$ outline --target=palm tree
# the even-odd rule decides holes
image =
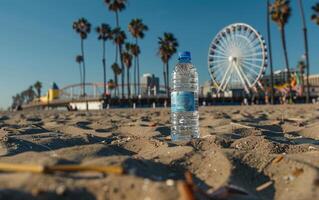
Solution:
[[[121,74],[121,78],[122,98],[124,98],[124,83],[125,73],[124,75],[125,70],[123,62],[122,46],[124,43],[126,39],[126,35],[124,31],[119,28],[115,28],[112,32],[113,36],[113,41],[119,48],[120,60],[122,73]],[[116,54],[116,64],[118,60],[118,54]]]
[[[15,96],[12,96],[12,103],[11,108],[14,109],[15,109],[19,106],[21,106],[22,102],[21,103],[21,98],[20,94],[16,94]]]
[[[164,84],[166,89],[166,93],[169,98],[169,61],[172,56],[176,53],[178,45],[179,45],[177,40],[172,33],[167,33],[165,32],[163,37],[159,37],[158,40],[159,47],[158,52],[159,55],[163,63],[163,72]]]
[[[19,105],[21,105],[25,103],[27,99],[26,90],[22,91],[20,94],[21,104]]]
[[[319,24],[319,3],[318,3],[312,7],[313,12],[314,12],[312,16],[311,17],[312,21],[314,21],[318,26]]]
[[[79,66],[80,78],[81,90],[83,90],[83,84],[82,69],[82,65],[83,59],[82,55],[77,55],[75,59],[75,60],[78,64]]]
[[[115,89],[116,87],[115,83],[114,83],[113,79],[110,79],[107,84],[108,86],[108,88],[111,94],[111,91]]]
[[[105,44],[107,40],[111,40],[112,38],[112,32],[111,27],[107,24],[102,23],[99,27],[96,27],[96,31],[98,34],[98,40],[102,41],[102,52],[103,50],[102,56],[103,72],[104,90],[103,97],[107,96],[106,95],[106,54],[105,56],[106,52]]]
[[[80,35],[81,43],[81,54],[83,61],[82,59],[83,73],[83,96],[85,96],[85,82],[86,70],[85,66],[84,51],[84,41],[87,37],[91,30],[91,25],[85,18],[81,18],[79,19],[73,23],[73,28],[77,34],[78,33]]]
[[[138,38],[143,39],[145,34],[143,33],[146,31],[148,31],[148,26],[144,25],[141,19],[132,19],[128,26],[128,30],[130,31],[132,35],[135,39],[135,44],[137,48],[138,46]],[[138,53],[137,54],[133,54],[134,56],[135,61],[134,62],[134,86],[137,85],[136,84],[136,80],[135,82],[136,76],[137,76],[138,92],[138,96],[140,93],[140,72],[139,59],[140,49],[138,49]],[[136,74],[136,67],[137,69],[137,75]],[[135,88],[133,89],[136,90],[136,86]],[[135,93],[136,95],[136,91],[135,91]]]
[[[307,84],[306,103],[309,103],[310,96],[309,79],[309,61],[308,44],[307,29],[306,25],[304,12],[303,5],[301,0],[299,0],[298,3],[300,11],[303,27],[304,39],[305,55],[306,63],[304,63],[307,70],[306,82]],[[302,84],[301,95],[303,95],[304,85],[303,83],[304,81],[302,78]],[[303,76],[300,77],[303,78]]]
[[[269,21],[270,16],[269,15],[270,5],[269,0],[267,0],[267,31],[268,49],[269,57],[270,75],[270,95],[271,99],[270,100],[271,104],[274,104],[274,98],[275,94],[274,89],[273,72],[272,54],[271,40],[270,23],[270,19]]]
[[[134,44],[126,43],[125,47],[127,51],[131,53],[134,58],[136,58],[140,53],[140,49],[138,45],[136,44]],[[134,59],[134,73],[133,71],[134,77],[133,75],[134,81],[134,93],[136,96],[137,92],[137,88],[136,79],[137,74],[136,67],[136,61],[138,60]]]
[[[132,58],[133,56],[129,53],[130,52],[126,50],[126,51],[123,52],[123,61],[127,69],[127,84],[128,98],[132,97],[131,96],[130,80],[130,70],[132,63]],[[130,47],[130,44],[127,44],[126,47]]]
[[[108,7],[109,10],[115,13],[116,17],[116,26],[119,27],[120,27],[119,24],[119,12],[120,12],[126,8],[127,0],[104,0],[104,1]]]
[[[298,63],[297,68],[299,68],[299,74],[300,86],[301,90],[300,91],[300,95],[303,96],[304,86],[304,71],[306,67],[306,64],[304,60],[300,60]]]
[[[290,4],[290,0],[275,0],[275,1],[270,7],[270,12],[272,20],[277,24],[280,31],[282,44],[283,49],[284,53],[286,72],[287,70],[287,80],[289,87],[289,96],[291,102],[292,100],[292,90],[290,82],[291,78],[290,70],[289,66],[287,49],[286,45],[285,32],[285,25],[286,25],[291,14]]]
[[[118,88],[118,74],[119,76],[122,72],[122,71],[118,64],[117,63],[113,63],[111,67],[112,67],[113,75],[114,73],[115,87],[115,95],[116,97],[119,93]]]
[[[34,87],[37,92],[37,97],[40,98],[41,96],[42,83],[39,81],[38,81],[34,84],[33,88]]]
[[[33,89],[33,86],[29,86],[29,88],[23,91],[20,95],[22,97],[23,101],[23,103],[28,103],[32,102],[34,98],[36,95]]]
[[[105,3],[110,11],[115,13],[116,19],[116,28],[118,28],[119,29],[114,29],[114,31],[117,30],[117,32],[120,32],[119,13],[120,12],[124,10],[126,8],[127,0],[104,0]],[[115,55],[115,63],[118,63],[118,55],[119,53],[122,58],[122,46],[120,45],[116,42],[113,42],[116,44]],[[122,97],[124,97],[124,73],[122,73]],[[121,66],[123,72],[124,68],[124,67],[122,63],[122,59],[120,58],[121,60]],[[126,35],[124,39],[122,42],[119,43],[123,44],[125,39],[126,39]],[[123,31],[124,35],[126,34]]]

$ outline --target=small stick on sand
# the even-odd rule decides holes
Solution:
[[[286,120],[288,121],[301,122],[305,120],[306,119],[298,118],[287,118]]]
[[[75,165],[65,165],[45,166],[41,165],[21,164],[1,163],[0,164],[0,171],[9,172],[21,172],[42,173],[51,173],[59,171],[66,172],[71,172],[90,171],[99,172],[107,174],[117,174],[119,175],[124,173],[124,171],[122,167],[116,166],[95,166]]]
[[[267,182],[266,182],[262,184],[256,188],[256,192],[257,190],[258,192],[263,190],[267,188],[273,184],[273,181],[269,181]]]
[[[283,160],[284,157],[281,155],[278,156],[272,160],[272,164],[277,163],[278,163],[282,160]]]
[[[256,128],[251,126],[250,126],[237,123],[233,122],[229,123],[232,125],[242,126],[240,127],[249,128]]]
[[[40,173],[44,173],[45,169],[45,167],[41,165],[37,165],[21,164],[2,163],[0,163],[0,164],[0,171],[9,172],[23,172]]]

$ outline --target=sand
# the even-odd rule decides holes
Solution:
[[[122,166],[126,173],[122,175],[105,175],[94,172],[55,173],[51,174],[18,173],[0,172],[0,199],[138,199],[147,200],[154,199],[169,200],[186,198],[179,186],[184,180],[184,172],[190,172],[196,188],[193,192],[197,199],[307,199],[319,199],[319,105],[287,105],[284,106],[200,107],[200,125],[201,139],[185,143],[175,143],[169,140],[170,126],[169,109],[151,109],[92,111],[88,112],[44,111],[25,111],[12,113],[4,112],[0,113],[0,162],[49,165],[62,164],[104,165]]]

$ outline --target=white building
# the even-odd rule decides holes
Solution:
[[[154,75],[155,74],[145,73],[147,74],[143,74],[141,78],[141,94],[144,95],[150,96],[151,95],[157,95],[159,91],[159,78]]]

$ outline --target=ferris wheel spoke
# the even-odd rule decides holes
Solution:
[[[223,31],[219,34],[219,38],[221,41],[223,45],[223,48],[226,50],[230,49],[229,48],[230,42],[229,44],[228,35],[227,31],[223,30],[225,31]]]
[[[253,61],[260,62],[264,61],[264,59],[256,58],[244,58],[241,60],[249,61]]]
[[[224,73],[225,70],[222,70],[225,68],[221,67],[217,67],[219,68],[213,68],[212,71],[214,71],[215,73],[219,72],[217,73]]]
[[[224,72],[228,69],[224,69],[226,68],[222,65],[219,65],[221,66],[210,68],[209,71],[214,74],[215,74],[215,77],[221,77],[226,73]]]
[[[234,48],[236,45],[236,43],[234,39],[233,34],[229,34],[230,42],[230,48]]]
[[[246,39],[247,37],[247,40],[251,41],[251,39],[250,38],[253,33],[254,32],[249,31],[245,31],[245,35],[244,33],[245,37]]]
[[[242,42],[242,44],[243,48],[242,46],[243,53],[241,54],[245,54],[245,55],[249,53],[250,53],[251,48],[250,43],[250,42],[247,38],[246,39],[244,35],[240,35],[242,36],[238,36],[241,38]]]
[[[217,73],[217,71],[221,73],[223,73],[228,69],[226,68],[225,70],[226,65],[225,65],[220,64],[216,65],[210,69],[213,71],[216,73]]]
[[[210,70],[212,72],[217,73],[217,71],[222,71],[220,70],[225,68],[224,65],[219,65],[217,66],[211,67]],[[221,70],[224,71],[226,70]]]
[[[253,42],[249,43],[251,44],[251,47],[249,48],[254,49],[260,49],[264,47],[263,43],[261,42],[263,41],[257,40],[257,42]]]
[[[223,41],[223,36],[219,36],[218,40],[220,41],[221,47],[224,51],[226,54],[227,48],[227,43],[225,43],[224,39]]]
[[[244,73],[244,72],[243,68],[251,70],[249,69],[251,68],[246,68],[245,66],[239,65],[239,69],[243,76],[249,84],[251,87],[252,85],[253,81],[254,83],[255,78],[250,75],[252,74],[248,73]],[[248,81],[251,80],[252,82]]]
[[[217,64],[221,63],[224,63],[228,61],[225,59],[220,59],[218,60],[214,60],[210,61],[210,65],[214,64],[215,63],[219,63]]]
[[[246,72],[247,71],[248,78],[249,76],[254,83],[255,79],[259,77],[260,75],[260,71],[258,71],[258,72],[249,67],[245,66],[247,65],[240,64],[240,65],[243,70],[244,68]]]
[[[246,72],[245,74],[247,74],[247,77],[251,79],[253,83],[257,77],[258,77],[259,73],[257,73],[249,68],[245,66],[242,65],[241,67],[243,74],[244,72],[244,68]],[[252,75],[253,74],[255,75]]]
[[[253,86],[255,84],[256,78],[257,77],[252,77],[250,73],[247,73],[245,74],[242,68],[242,72],[247,80],[248,80],[251,86]]]
[[[254,69],[249,67],[245,65],[241,65],[242,68],[246,70],[244,71],[248,73],[246,74],[249,74],[250,78],[251,76],[253,80],[255,78],[257,77],[258,77],[259,73],[259,71],[255,71]],[[254,78],[252,77],[253,75],[254,77]]]
[[[215,55],[209,55],[210,58],[219,58],[227,60],[229,58],[227,57],[219,54],[217,55],[213,54]]]
[[[256,53],[260,51],[262,51],[262,49],[261,49],[257,46],[251,46],[251,44],[249,44],[245,49],[245,53],[243,53],[243,56],[248,56],[252,54]]]
[[[243,64],[244,67],[246,63],[248,65],[249,65],[259,70],[257,71],[259,71],[263,68],[261,66],[254,64],[243,60],[241,61]]]
[[[236,27],[233,27],[231,31],[232,31],[232,35],[231,33],[235,46],[238,47],[239,47],[238,34]]]
[[[243,39],[241,35],[239,36],[238,37],[239,42],[239,46],[242,50],[246,51],[247,44],[245,43],[248,43],[244,40]]]
[[[231,41],[231,38],[229,38],[229,33],[227,33],[227,30],[224,30],[223,34],[224,33],[223,39],[225,39],[225,41],[227,45],[226,44],[226,49],[228,49],[232,48],[233,45]]]
[[[259,50],[263,50],[259,47],[261,47],[260,43],[256,43],[256,44],[251,43],[250,45],[250,49],[253,53],[255,49],[256,51],[256,49]]]
[[[218,37],[219,40],[221,45],[225,52],[225,54],[228,50],[227,40],[225,41],[224,39],[226,38],[222,35],[224,34],[220,34]]]
[[[237,34],[240,34],[236,32],[236,35],[233,37],[235,37],[236,45],[237,47],[242,48],[241,43],[241,39],[239,35]]]
[[[259,52],[258,52],[250,54],[242,55],[241,58],[254,57],[258,56],[258,55],[262,56],[265,54],[261,51]]]
[[[258,52],[258,48],[252,48],[251,43],[250,43],[247,41],[246,40],[245,50],[243,54],[243,56],[250,55],[256,52],[257,50]]]
[[[236,43],[234,35],[235,35],[231,27],[230,30],[230,34],[229,35],[231,39],[233,46],[236,46]]]
[[[260,37],[254,36],[253,40],[250,40],[249,37],[243,37],[243,39],[245,39],[249,45],[249,49],[252,49],[256,47],[261,46],[261,40],[258,38]]]
[[[221,43],[219,44],[221,45],[217,46],[216,50],[220,50],[218,51],[223,52],[223,54],[227,54],[227,50],[225,49]]]
[[[214,52],[217,48],[218,49],[223,52],[226,53],[226,50],[223,45],[220,41],[219,39],[216,39],[214,46],[215,46],[215,50],[212,46],[211,48]]]
[[[224,64],[227,65],[228,60],[224,59],[226,60],[216,60],[210,61],[210,63],[208,64],[212,65],[213,63],[217,63],[214,67]]]
[[[212,55],[209,55],[212,57],[217,56],[215,57],[224,58],[228,58],[224,55],[228,55],[227,54],[223,52],[216,49],[215,48],[212,52]]]
[[[219,71],[215,73],[216,75],[216,82],[220,83],[224,74],[224,72],[223,71]],[[218,85],[220,85],[219,83]]]

